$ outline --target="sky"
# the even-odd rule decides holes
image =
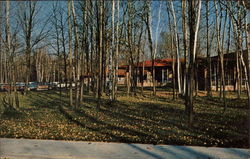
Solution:
[[[152,17],[152,33],[153,41],[154,43],[156,41],[156,37],[158,37],[158,42],[160,37],[161,36],[159,36],[161,32],[169,32],[168,22],[168,18],[166,6],[167,1],[152,1],[151,11]],[[38,15],[38,25],[39,25],[35,31],[34,30],[35,33],[39,32],[39,29],[42,28],[43,24],[51,15],[52,11],[52,6],[57,2],[55,1],[38,1],[38,6],[39,10]],[[178,29],[178,33],[182,34],[181,22],[182,22],[180,18],[181,8],[180,9],[181,4],[180,1],[173,1],[176,13],[177,19]],[[11,1],[11,11],[13,18],[13,20],[17,18],[18,17],[14,17],[18,3],[22,3],[24,2]],[[67,1],[58,1],[59,5],[63,6],[63,7],[67,12]],[[159,27],[157,30],[158,16],[159,10],[161,10]],[[51,24],[46,25],[47,29],[52,30],[52,28]],[[214,22],[214,16],[212,16],[211,19],[211,23]],[[250,21],[250,14],[248,11],[248,21]],[[204,15],[200,18],[204,19]],[[209,2],[213,4],[213,1]],[[203,7],[203,12],[204,10],[204,5]],[[67,18],[67,16],[64,17]],[[53,33],[54,32],[50,33],[53,34]],[[79,1],[74,1],[77,2]],[[161,4],[161,9],[160,7]]]

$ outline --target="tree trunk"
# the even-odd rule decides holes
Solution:
[[[181,69],[180,71],[181,67],[180,69],[181,65],[180,67],[179,49],[178,45],[179,45],[178,37],[177,28],[176,19],[175,12],[173,4],[173,1],[172,0],[170,1],[171,5],[171,11],[173,18],[173,23],[174,27],[173,25],[174,29],[175,39],[176,57],[177,63],[177,76],[178,88],[178,92],[179,94],[182,93],[181,80],[181,74],[180,76]]]
[[[190,0],[189,3],[189,22],[190,34],[189,49],[190,51],[188,71],[188,76],[187,80],[188,86],[187,92],[186,105],[187,110],[186,111],[188,115],[188,125],[191,126],[192,126],[193,120],[193,90],[194,72],[195,59],[196,51],[196,43],[198,34],[200,19],[201,4],[201,0],[198,1],[199,4],[198,13],[196,17],[195,8],[195,0]],[[197,20],[194,19],[197,17]]]
[[[103,51],[103,26],[104,28],[103,23],[103,3],[105,3],[101,0],[100,2],[99,0],[99,8],[98,8],[100,12],[99,17],[99,21],[97,22],[99,27],[98,30],[99,28],[99,43],[98,47],[99,55],[99,62],[98,60],[99,64],[98,69],[99,70],[98,75],[98,83],[97,92],[98,98],[97,109],[100,109],[101,103],[102,86],[102,73],[106,73],[104,72],[103,71],[102,67]]]
[[[70,103],[69,103],[72,108],[73,104],[73,95],[72,80],[72,69],[73,71],[72,62],[72,33],[71,18],[71,2],[72,1],[68,0],[68,30],[69,28],[68,32],[69,36],[68,34],[69,38],[69,68],[70,66],[69,71],[69,75],[70,89],[69,93],[70,99]]]
[[[207,54],[207,66],[206,64],[207,68],[206,66],[207,73],[207,77],[206,82],[207,80],[206,86],[207,96],[210,97],[212,96],[211,87],[211,64],[210,49],[211,48],[209,42],[209,0],[206,0],[206,25],[207,41],[206,46],[207,44],[206,48]]]
[[[76,72],[75,70],[76,74],[75,89],[75,107],[73,108],[77,109],[79,107],[80,99],[79,101],[80,97],[80,87],[79,89],[80,76],[81,62],[79,52],[79,37],[78,32],[77,21],[75,13],[74,1],[72,1],[72,7],[71,11],[72,10],[73,21],[74,26],[75,42],[75,56],[76,66],[75,64]]]
[[[151,9],[150,9],[151,7],[149,2],[145,2],[147,3],[147,10],[146,25],[148,34],[149,46],[150,51],[151,55],[152,66],[151,67],[152,80],[153,86],[153,95],[156,95],[156,88],[155,84],[156,86],[155,79],[155,63],[154,65],[155,61],[154,63],[155,58],[153,50],[152,34],[151,20],[152,16],[151,18]]]
[[[120,4],[119,0],[117,0],[117,20],[116,24],[117,22],[116,27],[116,48],[115,63],[115,79],[114,94],[114,99],[117,100],[118,86],[118,64],[119,58],[118,60],[119,48],[119,20],[120,16],[119,13],[120,11],[119,6],[119,2]]]
[[[183,35],[183,39],[184,55],[184,71],[183,78],[184,76],[183,85],[183,96],[187,95],[186,94],[187,82],[186,83],[187,77],[187,72],[188,64],[187,66],[188,62],[187,64],[188,53],[187,38],[187,31],[186,16],[186,0],[183,0],[182,3],[182,25]]]
[[[143,54],[142,57],[143,55],[142,60],[142,71],[141,84],[141,94],[143,97],[144,93],[144,75],[145,65],[144,60],[145,62],[145,54],[143,50]]]
[[[176,90],[175,92],[176,83],[175,68],[175,62],[176,56],[174,55],[177,55],[172,52],[174,52],[173,45],[174,42],[173,41],[172,28],[170,14],[169,10],[171,9],[169,9],[170,7],[168,2],[167,4],[168,20],[169,29],[170,33],[171,45],[170,49],[171,53],[172,61],[172,90],[173,94],[172,95],[174,101],[176,97]]]
[[[245,36],[245,40],[247,51],[247,59],[248,57],[246,66],[247,76],[245,76],[249,78],[246,78],[248,84],[247,85],[248,101],[248,105],[250,109],[250,50],[249,35],[249,30],[248,26],[249,27],[247,23],[247,17],[246,15],[244,20],[245,24],[244,28]],[[247,9],[243,1],[243,4],[247,13],[249,11],[249,9]],[[250,145],[250,140],[249,143]],[[250,120],[249,121],[250,123]]]

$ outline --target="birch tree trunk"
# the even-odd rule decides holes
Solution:
[[[217,38],[217,42],[218,54],[220,61],[220,74],[221,72],[220,77],[221,81],[220,82],[220,91],[222,88],[223,94],[223,100],[224,110],[226,110],[226,106],[225,91],[225,83],[224,66],[224,54],[223,50],[224,36],[225,31],[223,31],[222,43],[221,44],[220,28],[218,12],[217,1],[214,1],[216,17],[216,26]],[[226,25],[226,18],[225,19],[224,24],[224,29]],[[227,11],[225,16],[226,17],[227,17]]]
[[[114,59],[113,61],[115,50],[115,2],[116,1],[112,0],[112,37],[111,50],[109,56],[109,94],[110,98],[109,96],[111,102],[115,100],[115,88],[114,90],[115,84],[114,86],[115,81],[113,80],[115,80],[114,76],[115,72],[114,67]]]
[[[188,53],[187,38],[187,31],[186,16],[186,0],[183,0],[182,3],[182,24],[183,36],[183,40],[184,56],[184,71],[183,78],[184,76],[183,85],[183,96],[187,95],[186,94],[187,82],[186,83],[187,77],[187,70],[188,66],[187,63]]]
[[[171,10],[168,2],[167,4],[168,20],[169,29],[170,33],[171,44],[170,48],[172,60],[172,88],[173,86],[172,92],[173,92],[172,96],[173,98],[171,99],[175,100],[176,96],[176,89],[175,91],[176,84],[175,65],[176,56],[174,55],[177,55],[172,52],[174,52],[173,45],[174,44],[173,39],[174,41],[173,36],[173,31],[171,23],[170,13],[169,10]]]
[[[170,1],[171,7],[171,13],[173,17],[173,23],[175,38],[176,57],[177,63],[177,75],[178,79],[177,77],[178,87],[178,92],[179,94],[182,93],[181,79],[180,70],[181,72],[180,68],[181,70],[180,66],[181,68],[180,64],[179,49],[178,45],[179,45],[178,37],[177,26],[175,12],[173,4],[173,1],[172,0]]]
[[[12,72],[12,66],[13,62],[10,51],[11,47],[10,40],[10,25],[9,21],[10,7],[10,1],[8,0],[6,1],[5,16],[5,22],[6,20],[5,27],[6,43],[5,52],[6,50],[6,57],[7,61],[6,68],[8,68],[9,75],[8,78],[8,82],[7,80],[9,87],[7,96],[8,100],[7,101],[9,108],[14,108],[13,104],[12,89],[13,85]]]
[[[79,54],[79,39],[77,23],[76,15],[75,14],[74,1],[71,2],[72,6],[72,13],[74,24],[75,43],[75,55],[76,67],[75,65],[76,70],[76,74],[75,89],[75,108],[76,110],[79,106],[80,100],[79,102],[80,96],[80,87],[79,89],[80,76],[81,62]]]
[[[114,100],[118,99],[117,98],[118,84],[118,64],[119,58],[118,60],[119,48],[119,23],[120,15],[119,2],[120,4],[119,0],[117,0],[117,20],[116,24],[117,22],[116,27],[116,53],[115,58],[116,56],[115,61],[115,79],[114,94]]]
[[[102,86],[102,69],[103,71],[102,67],[103,51],[103,26],[104,28],[103,23],[103,3],[105,3],[101,0],[99,2],[99,8],[98,8],[100,13],[99,16],[99,21],[96,23],[100,24],[97,26],[99,26],[98,31],[99,29],[99,39],[98,37],[99,42],[98,49],[99,57],[98,72],[99,70],[98,75],[98,79],[97,83],[98,81],[97,92],[98,98],[97,109],[100,109],[101,103]]]
[[[68,0],[68,30],[69,28],[68,32],[69,36],[68,34],[69,40],[69,77],[70,87],[69,94],[70,100],[69,102],[71,103],[69,103],[72,108],[73,104],[73,95],[72,80],[73,79],[72,76],[73,67],[72,66],[72,33],[71,18],[71,2],[72,1]]]

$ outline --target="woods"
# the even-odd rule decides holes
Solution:
[[[42,2],[36,1],[15,2],[7,0],[0,2],[0,82],[2,91],[6,91],[1,100],[3,105],[7,108],[19,110],[22,106],[19,101],[19,95],[29,95],[33,81],[39,85],[46,85],[60,92],[60,100],[62,104],[62,93],[66,92],[67,104],[76,111],[87,106],[84,103],[88,96],[92,96],[95,102],[95,110],[102,110],[108,96],[110,107],[114,107],[120,102],[118,93],[122,91],[129,98],[145,97],[145,90],[151,92],[149,98],[158,98],[162,91],[169,92],[174,100],[183,100],[182,106],[185,111],[182,115],[185,123],[190,128],[194,127],[196,114],[195,109],[197,98],[204,92],[208,99],[219,98],[223,103],[224,112],[226,113],[229,105],[231,91],[237,93],[237,100],[243,99],[246,93],[249,102],[244,104],[250,106],[250,56],[249,33],[249,11],[244,1],[207,0],[159,1],[123,1],[115,0],[109,1],[99,0],[47,2],[53,6],[50,8]]]

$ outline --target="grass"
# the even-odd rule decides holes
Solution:
[[[187,128],[187,120],[184,114],[184,102],[181,98],[173,101],[171,93],[160,88],[156,96],[151,96],[149,90],[146,90],[144,96],[138,95],[134,97],[126,97],[124,92],[120,92],[117,102],[110,103],[107,96],[103,97],[101,109],[96,110],[96,99],[91,95],[85,94],[84,101],[77,111],[68,106],[68,98],[65,92],[62,94],[61,103],[60,100],[59,91],[52,91],[31,92],[26,96],[20,95],[21,108],[17,111],[11,110],[5,110],[0,104],[0,110],[1,114],[0,119],[0,137],[17,138],[72,140],[94,141],[113,142],[140,143],[163,144],[186,145],[216,146],[221,147],[231,147],[248,148],[249,135],[248,118],[249,110],[247,107],[247,100],[244,94],[241,100],[235,99],[237,95],[233,92],[227,93],[227,109],[224,113],[223,103],[218,97],[208,98],[204,96],[204,92],[199,92],[199,96],[195,97],[195,104],[194,109],[195,113],[194,124],[192,128]],[[219,94],[214,91],[214,95]]]

